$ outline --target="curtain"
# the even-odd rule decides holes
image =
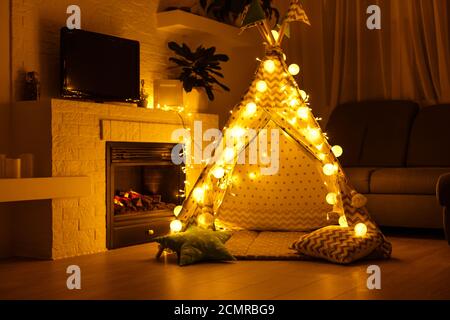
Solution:
[[[426,106],[438,103],[450,102],[450,3],[445,0],[302,0],[312,23],[311,27],[298,24],[292,26],[291,37],[285,44],[290,63],[299,63],[302,68],[302,75],[299,81],[302,87],[311,94],[313,111],[326,120],[335,106],[343,102],[376,99],[405,99],[414,100]],[[375,4],[381,8],[382,30],[369,30],[365,24],[369,16],[366,12],[368,7]]]

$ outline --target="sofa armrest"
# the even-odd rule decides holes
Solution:
[[[450,173],[446,174],[445,174],[440,177],[437,186],[437,197],[441,206],[448,207],[450,207]]]

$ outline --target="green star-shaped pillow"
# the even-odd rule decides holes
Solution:
[[[231,236],[230,232],[206,230],[198,227],[190,227],[187,231],[156,238],[152,241],[160,243],[160,250],[169,249],[177,253],[180,267],[181,266],[189,265],[197,262],[206,260],[227,261],[234,261],[235,259],[228,251],[224,245],[224,244]]]

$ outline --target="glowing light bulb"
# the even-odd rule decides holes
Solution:
[[[233,148],[229,147],[230,148],[226,148],[223,153],[224,160],[227,162],[231,162],[234,158],[235,156],[235,152]]]
[[[333,154],[338,158],[343,155],[343,150],[341,146],[337,145],[335,146],[333,146],[332,149]]]
[[[256,85],[257,90],[262,93],[263,92],[265,92],[268,88],[267,83],[265,81],[261,80],[262,81],[258,81]]]
[[[326,197],[326,202],[331,205],[335,205],[337,202],[337,194],[335,193],[328,193]]]
[[[245,114],[248,116],[251,116],[255,114],[257,110],[257,105],[255,103],[251,102],[252,103],[248,103],[246,106]]]
[[[275,30],[270,31],[272,32],[273,38],[274,36],[275,41],[278,41],[279,37],[279,32]]]
[[[202,213],[202,214],[198,216],[197,221],[199,225],[204,226],[210,226],[214,223],[214,219],[215,220],[213,215],[209,213]]]
[[[216,179],[220,179],[224,177],[225,173],[225,172],[224,168],[220,167],[218,167],[214,169],[212,173],[213,175]]]
[[[249,177],[251,180],[255,180],[257,178],[257,174],[253,172],[251,172],[250,174],[249,172]]]
[[[309,117],[309,115],[310,111],[308,107],[300,107],[297,112],[298,117],[303,120],[307,120]]]
[[[239,138],[245,135],[246,131],[244,128],[237,126],[230,129],[230,131],[231,137],[238,138]]]
[[[317,128],[312,128],[308,127],[307,132],[307,139],[312,142],[317,142],[321,137],[321,130]]]
[[[306,101],[308,97],[307,93],[305,91],[301,90],[300,91],[300,95],[303,101]]]
[[[343,228],[347,228],[348,226],[348,224],[345,216],[344,215],[340,217],[339,220],[339,225]]]
[[[322,153],[320,153],[319,155],[318,153],[318,158],[322,161],[324,161],[326,159],[326,155]]]
[[[331,176],[335,174],[336,174],[337,170],[336,171],[336,166],[332,164],[325,164],[323,168],[323,173],[327,176]]]
[[[170,224],[170,228],[172,232],[176,233],[181,231],[183,227],[182,222],[179,220],[173,220]]]
[[[204,199],[205,193],[205,191],[203,187],[198,187],[193,190],[193,196],[194,200],[198,203],[202,203]]]
[[[295,99],[291,99],[289,103],[289,104],[291,107],[295,107],[300,104],[299,100],[294,98]]]
[[[300,72],[300,67],[296,64],[291,64],[288,69],[289,73],[294,76],[298,75]]]
[[[181,212],[183,208],[182,206],[177,206],[175,207],[173,212],[174,212],[175,217],[178,217]]]
[[[354,229],[355,233],[355,236],[360,237],[364,237],[367,233],[367,226],[363,223],[360,223],[356,224]]]
[[[264,68],[267,72],[272,73],[276,70],[276,65],[274,61],[272,60],[266,60],[264,63]]]

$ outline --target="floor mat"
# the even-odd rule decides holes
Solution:
[[[266,232],[244,231],[236,231],[227,243],[226,246],[230,253],[240,260],[304,260],[305,258],[295,253],[295,251],[289,249],[289,246],[301,236],[306,233],[298,232]]]

